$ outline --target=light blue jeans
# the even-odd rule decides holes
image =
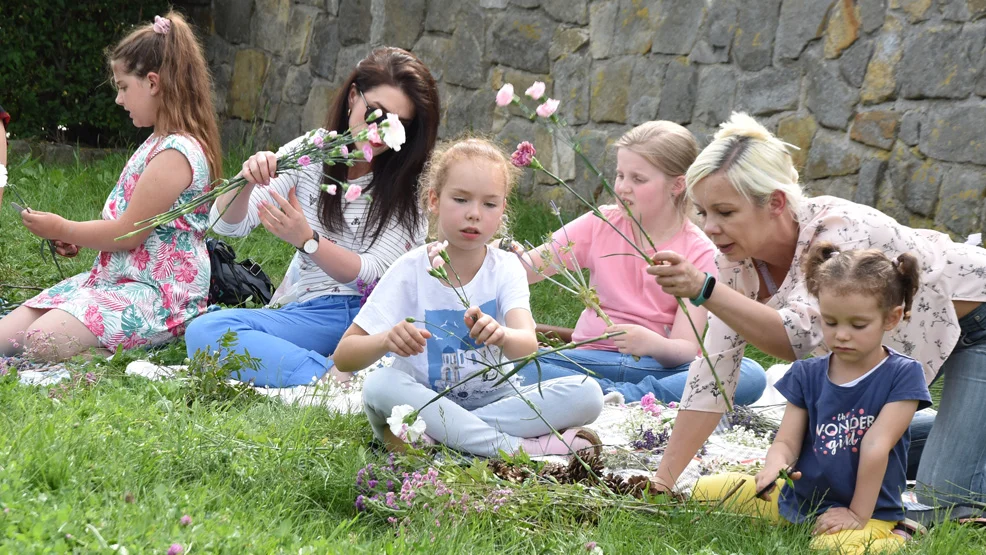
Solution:
[[[426,425],[425,433],[436,441],[456,450],[484,457],[497,457],[500,450],[510,453],[516,452],[523,439],[542,436],[551,432],[551,427],[559,431],[593,422],[602,411],[603,397],[597,384],[581,377],[567,377],[543,383],[539,389],[537,384],[518,387],[519,393],[510,392],[486,405],[470,410],[445,397],[425,407],[420,414]],[[387,420],[396,406],[406,404],[421,410],[437,393],[398,368],[382,367],[368,373],[363,386],[364,409],[376,438],[384,442],[384,433],[388,426]],[[528,405],[520,395],[536,406],[541,417]]]
[[[679,402],[686,386],[688,363],[669,369],[665,368],[652,357],[643,357],[635,361],[632,356],[613,351],[589,349],[572,349],[540,357],[541,379],[546,380],[566,376],[584,376],[586,368],[595,374],[590,376],[599,384],[604,393],[620,392],[627,403],[636,402],[649,393],[653,393],[660,402]],[[734,403],[742,405],[750,404],[760,398],[766,386],[766,375],[764,369],[755,361],[745,358],[741,362],[741,373]],[[538,379],[538,367],[531,362],[518,373],[524,377],[524,384],[535,383]]]
[[[302,302],[290,303],[278,309],[227,309],[207,313],[193,320],[187,328],[185,337],[189,359],[199,350],[217,349],[221,337],[228,331],[236,332],[238,341],[233,350],[239,353],[248,352],[250,356],[260,361],[258,370],[246,369],[231,377],[252,383],[257,386],[286,387],[309,384],[321,378],[333,364],[330,357],[359,310],[361,296],[329,295]]]
[[[937,375],[945,380],[937,414],[921,455],[917,476],[919,501],[928,504],[986,503],[986,424],[983,417],[986,406],[986,304],[983,304],[959,320],[961,334],[957,344]]]

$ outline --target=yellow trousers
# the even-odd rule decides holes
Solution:
[[[738,482],[742,484],[737,491],[724,502],[723,507],[733,512],[760,517],[773,523],[787,522],[780,517],[778,507],[779,491],[784,482],[778,479],[776,490],[771,491],[771,501],[766,501],[755,496],[757,490],[754,477],[736,472],[699,478],[692,492],[692,500],[715,502],[722,499]],[[862,530],[845,530],[832,534],[824,534],[816,536],[811,540],[810,549],[835,552],[845,555],[855,555],[885,553],[893,553],[903,546],[904,540],[901,536],[892,533],[895,522],[870,519]]]

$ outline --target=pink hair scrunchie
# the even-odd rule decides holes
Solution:
[[[167,35],[171,27],[171,23],[169,19],[160,17],[159,15],[154,17],[153,29],[155,33],[163,35]]]

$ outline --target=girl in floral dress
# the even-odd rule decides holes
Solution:
[[[22,214],[23,224],[38,237],[54,240],[62,256],[75,256],[82,247],[100,251],[91,271],[64,280],[28,301],[0,321],[0,355],[25,354],[56,361],[96,347],[110,351],[156,344],[182,334],[188,321],[206,310],[211,265],[203,239],[208,226],[208,207],[173,222],[124,239],[115,239],[135,230],[135,222],[161,213],[202,193],[221,170],[220,144],[211,95],[211,82],[201,48],[188,24],[179,14],[171,13],[133,31],[112,50],[108,60],[118,92],[116,102],[127,110],[136,127],[153,127],[154,132],[131,157],[104,205],[100,220],[73,222],[55,214],[25,210]]]

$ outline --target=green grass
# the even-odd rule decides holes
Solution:
[[[225,405],[196,402],[188,383],[148,381],[124,375],[125,363],[146,353],[136,352],[110,361],[76,362],[71,366],[76,373],[93,372],[95,385],[73,387],[60,399],[51,399],[46,388],[19,387],[12,379],[0,379],[0,553],[110,553],[103,545],[121,544],[131,553],[162,553],[176,541],[190,553],[580,553],[593,540],[607,553],[807,553],[807,534],[801,527],[778,527],[718,512],[708,515],[692,506],[663,508],[661,515],[638,512],[630,505],[606,508],[583,507],[571,498],[589,500],[574,486],[525,485],[514,490],[526,502],[511,501],[499,512],[468,513],[416,504],[399,532],[381,509],[359,514],[354,507],[357,471],[367,463],[384,464],[385,456],[370,446],[371,433],[364,417],[335,415],[319,409],[291,407],[261,397],[244,397]],[[86,166],[43,168],[33,161],[11,163],[11,179],[35,209],[55,211],[74,219],[95,218],[126,159],[119,156]],[[8,191],[0,215],[0,283],[44,287],[59,280],[54,266],[39,259],[36,241],[19,223]],[[980,553],[986,544],[984,531],[948,525],[910,547],[908,553]],[[239,255],[259,261],[276,282],[294,251],[261,229],[246,240],[231,240]],[[581,307],[548,283],[534,286],[531,300],[539,322],[573,326]],[[514,230],[518,238],[535,243],[558,225],[545,208],[515,202]],[[455,490],[484,491],[497,487],[481,462],[465,468],[444,465],[443,476]],[[184,345],[179,341],[152,354],[158,362],[173,363],[184,359]],[[88,270],[94,253],[84,250],[77,260],[63,262],[67,274]],[[0,287],[0,297],[16,302],[30,296],[32,291]],[[183,527],[178,520],[187,513],[193,524]]]

